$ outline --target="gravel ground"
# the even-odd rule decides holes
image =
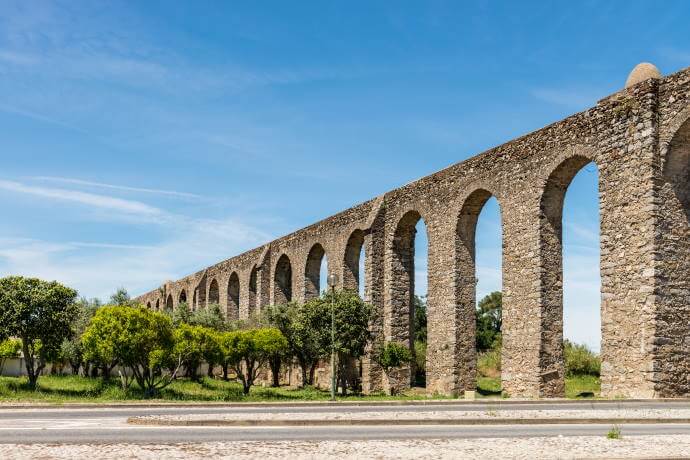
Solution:
[[[690,436],[632,436],[617,440],[610,440],[603,437],[521,438],[514,439],[420,440],[372,441],[274,442],[234,442],[158,445],[113,444],[109,445],[28,445],[6,444],[0,445],[0,459],[76,459],[82,458],[115,459],[192,459],[225,458],[230,459],[271,458],[310,459],[372,458],[381,459],[411,459],[504,458],[527,459],[558,458],[687,458],[690,453]]]
[[[493,410],[489,409],[485,411],[456,411],[388,412],[366,411],[368,412],[306,413],[251,413],[201,414],[144,416],[135,418],[156,421],[237,420],[268,420],[272,421],[291,420],[341,420],[345,419],[390,420],[454,419],[493,419],[497,418],[520,419],[545,419],[578,418],[590,419],[599,418],[637,418],[690,419],[690,409],[606,409],[576,410]]]

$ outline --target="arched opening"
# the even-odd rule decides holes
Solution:
[[[344,261],[344,265],[343,288],[358,292],[363,299],[364,297],[365,280],[364,271],[365,248],[364,245],[364,231],[357,229],[349,237],[346,247]]]
[[[407,344],[413,353],[414,359],[409,371],[410,384],[414,386],[426,387],[426,381],[426,307],[428,239],[425,224],[420,214],[416,211],[409,211],[402,217],[397,226],[393,241],[392,262],[391,319],[391,340]]]
[[[212,280],[209,286],[208,301],[209,304],[219,304],[220,300],[219,293],[219,288],[218,283],[216,279],[212,279]]]
[[[151,307],[151,302],[149,302],[151,301],[147,302],[147,308],[150,310],[152,306]]]
[[[485,395],[501,394],[502,306],[502,227],[500,206],[496,198],[488,190],[480,189],[470,194],[466,199],[458,217],[456,245],[456,297],[462,310],[468,313],[473,312],[474,326],[474,347],[475,355],[467,358],[465,371],[470,375],[476,375],[476,384],[478,392]]]
[[[178,304],[185,303],[187,303],[187,295],[185,290],[183,289],[179,295],[178,302]]]
[[[156,299],[155,307],[156,311],[159,311],[160,309],[160,299]]]
[[[690,354],[687,347],[690,342],[690,328],[687,321],[690,316],[690,119],[685,121],[673,137],[663,159],[662,182],[659,188],[661,217],[660,221],[658,269],[655,277],[658,314],[663,315],[664,320],[657,323],[657,336],[665,338],[671,342],[658,346],[656,366],[660,375],[665,376],[658,386],[659,395],[673,397],[690,395]]]
[[[456,245],[456,297],[466,313],[473,312],[475,332],[474,349],[475,355],[467,359],[468,373],[477,376],[477,390],[482,394],[501,394],[501,382],[502,314],[503,310],[502,241],[501,209],[497,199],[488,190],[480,189],[471,193],[464,202],[458,218]]]
[[[171,312],[173,311],[174,305],[173,296],[170,294],[169,294],[166,301],[166,305],[165,307],[166,311]]]
[[[227,296],[227,318],[230,320],[235,320],[239,319],[240,293],[240,283],[238,274],[234,271],[230,276],[228,281]]]
[[[558,395],[584,392],[599,393],[598,359],[601,344],[600,271],[600,229],[597,167],[588,157],[574,156],[561,163],[551,174],[547,181],[541,201],[540,247],[542,252],[542,306],[541,375],[540,390],[543,395]],[[576,352],[592,363],[584,368],[571,366],[567,357]]]
[[[194,289],[193,296],[193,301],[192,306],[195,311],[198,307],[198,295],[199,289],[198,287]]]
[[[322,265],[325,259],[325,251],[321,244],[316,243],[309,252],[305,267],[305,290],[304,297],[305,301],[318,297],[321,291]]]
[[[256,265],[252,268],[250,274],[248,290],[248,310],[249,315],[251,315],[258,310],[258,294],[257,290],[258,272]]]
[[[274,304],[279,305],[292,301],[292,272],[291,263],[287,255],[283,253],[278,260],[275,268],[274,279]]]

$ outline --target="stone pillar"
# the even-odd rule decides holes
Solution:
[[[364,300],[372,305],[373,309],[370,327],[372,337],[368,352],[362,360],[362,387],[364,393],[371,393],[384,390],[384,374],[382,369],[372,358],[371,353],[384,342],[384,308],[385,286],[384,282],[385,252],[385,234],[384,225],[385,215],[383,211],[374,221],[371,227],[364,236],[365,253],[364,274],[360,274],[365,280]]]
[[[428,263],[427,331],[428,337],[426,363],[426,384],[427,394],[457,395],[466,390],[474,390],[476,386],[475,301],[473,293],[470,302],[457,297],[458,289],[458,280],[456,276],[456,224],[454,216],[439,213],[434,220],[430,220],[427,226],[429,244]],[[474,276],[472,276],[471,289],[474,293]],[[459,280],[462,286],[464,280]],[[474,273],[474,264],[471,269]]]

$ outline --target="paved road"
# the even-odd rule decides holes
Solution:
[[[129,416],[161,414],[190,414],[286,412],[334,412],[334,407],[303,407],[297,406],[275,407],[178,407],[76,409],[72,408],[29,409],[0,409],[0,443],[110,443],[117,442],[140,443],[165,443],[244,440],[349,440],[384,439],[506,437],[604,435],[612,427],[603,424],[585,425],[511,425],[489,426],[380,426],[355,427],[351,426],[325,427],[165,427],[127,425],[126,420]],[[675,434],[690,434],[690,424],[626,425],[621,427],[624,435]],[[336,409],[365,413],[369,411],[430,410],[428,406],[343,406]],[[510,409],[575,409],[592,408],[592,403],[569,403],[511,405]],[[632,402],[612,402],[609,407],[644,408],[688,407],[688,403]],[[433,406],[433,410],[488,410],[496,406],[483,403],[468,405],[448,404]],[[602,408],[600,402],[595,408]]]

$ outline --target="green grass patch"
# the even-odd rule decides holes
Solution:
[[[575,398],[598,397],[600,396],[600,378],[592,375],[575,375],[566,377],[565,382],[565,390],[567,398]]]
[[[37,391],[31,391],[28,387],[26,378],[8,377],[0,377],[0,402],[28,402],[57,404],[79,402],[84,403],[138,401],[145,400],[142,392],[135,383],[127,391],[121,388],[119,380],[115,379],[104,381],[99,378],[91,378],[75,376],[40,376]],[[284,387],[276,388],[256,386],[252,388],[249,395],[242,394],[242,384],[215,379],[203,378],[197,382],[185,379],[178,379],[159,393],[156,397],[145,401],[212,402],[259,402],[282,401],[322,401],[330,399],[330,392],[311,387],[301,388],[292,388]],[[382,394],[337,396],[338,400],[356,401],[377,400],[408,400],[447,399],[451,397],[439,395],[429,397],[413,390],[406,393],[393,396]]]

